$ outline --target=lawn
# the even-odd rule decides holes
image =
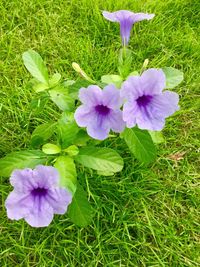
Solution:
[[[200,220],[199,130],[200,54],[200,2],[196,0],[143,0],[139,1],[133,0],[34,0],[8,1],[2,0],[0,4],[1,17],[0,22],[0,100],[0,157],[4,156],[9,152],[25,148],[30,143],[30,137],[34,127],[45,121],[58,118],[59,110],[53,105],[46,105],[42,113],[33,100],[37,96],[28,84],[30,76],[23,65],[22,53],[30,48],[38,51],[47,64],[50,73],[57,71],[63,74],[63,78],[78,78],[70,64],[75,60],[93,78],[98,79],[104,74],[117,72],[117,55],[120,45],[119,25],[106,21],[101,14],[102,10],[114,10],[125,9],[137,12],[156,13],[155,18],[149,22],[141,22],[134,26],[130,47],[134,52],[133,70],[140,69],[144,60],[149,59],[149,67],[157,67],[172,66],[184,71],[184,82],[174,90],[180,95],[180,103],[181,109],[168,119],[164,130],[165,142],[157,146],[158,154],[156,162],[146,167],[134,159],[121,139],[104,141],[104,145],[114,147],[124,158],[125,166],[122,172],[113,176],[101,176],[80,167],[78,179],[86,190],[91,203],[95,211],[92,224],[84,228],[77,227],[65,216],[56,216],[48,228],[32,228],[22,220],[13,222],[7,218],[4,203],[11,188],[7,178],[1,178],[0,193],[1,197],[0,224],[0,267],[25,266],[49,267],[74,266],[98,267],[127,266],[176,267],[200,266]]]

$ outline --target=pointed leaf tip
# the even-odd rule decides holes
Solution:
[[[49,80],[48,71],[46,66],[42,58],[36,51],[32,50],[27,50],[29,51],[24,52],[22,56],[24,64],[27,69],[32,75],[35,78],[42,83],[48,85]]]

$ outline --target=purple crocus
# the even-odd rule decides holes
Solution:
[[[57,170],[53,167],[49,166],[38,165],[34,170],[28,168],[21,170],[14,170],[11,175],[10,182],[14,189],[8,196],[6,200],[5,204],[7,211],[8,218],[16,220],[23,218],[25,219],[25,221],[33,227],[43,227],[47,226],[51,223],[54,214],[64,214],[72,200],[72,194],[65,189],[59,186],[59,174]]]
[[[123,108],[123,118],[128,128],[133,128],[136,124],[140,129],[144,129],[156,131],[162,130],[165,124],[165,119],[179,109],[178,103],[179,97],[177,93],[166,90],[167,91],[163,91],[166,85],[166,80],[165,75],[162,70],[154,69],[148,69],[140,76],[131,76],[122,84],[121,95],[126,101]]]
[[[122,118],[122,112],[120,109],[122,102],[120,96],[120,92],[113,84],[106,86],[102,91],[98,86],[94,85],[88,86],[88,88],[81,88],[79,92],[79,99],[83,104],[79,107],[77,109],[74,116],[77,123],[80,127],[87,127],[87,133],[92,137],[99,140],[103,140],[107,138],[111,128],[115,132],[122,132],[125,126],[125,124]]]
[[[134,23],[144,20],[149,20],[151,19],[156,15],[152,14],[138,13],[134,13],[130,11],[126,10],[118,10],[120,11],[113,12],[103,11],[103,15],[107,20],[120,23],[120,31],[122,42],[124,46],[127,46],[129,41],[130,35],[131,30]]]

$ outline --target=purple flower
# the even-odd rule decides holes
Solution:
[[[51,222],[53,218],[53,214],[64,214],[66,211],[69,204],[71,203],[72,197],[71,193],[66,190],[67,189],[59,187],[59,174],[55,167],[38,165],[34,170],[28,168],[21,170],[14,170],[11,175],[10,182],[14,189],[9,195],[6,200],[5,205],[7,210],[7,214],[10,219],[18,220],[24,218],[27,223],[34,227],[43,227],[48,226]]]
[[[103,15],[107,20],[120,23],[120,32],[122,40],[122,42],[124,46],[128,45],[130,34],[133,24],[135,24],[137,22],[144,20],[149,20],[151,19],[156,15],[152,14],[138,13],[134,13],[130,11],[124,10],[118,10],[120,11],[113,12],[103,11]]]
[[[164,74],[162,70],[152,69],[148,69],[140,76],[131,76],[122,84],[121,95],[126,101],[123,108],[123,118],[126,123],[128,128],[133,128],[136,124],[141,129],[153,130],[158,131],[163,129],[165,122],[165,118],[173,114],[179,108],[178,104],[179,98],[178,94],[173,92],[167,91],[162,92],[166,85],[166,79]]]
[[[125,124],[122,118],[122,112],[120,109],[122,102],[120,96],[120,92],[113,84],[106,86],[102,91],[97,85],[92,85],[87,88],[81,88],[79,92],[79,99],[84,104],[77,108],[75,115],[75,119],[77,123],[80,127],[87,127],[87,133],[92,137],[99,140],[103,140],[108,137],[111,128],[115,132],[122,132],[125,126]]]

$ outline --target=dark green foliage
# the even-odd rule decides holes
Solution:
[[[68,210],[68,215],[72,222],[81,227],[84,227],[90,224],[92,220],[93,214],[94,216],[93,210],[82,187],[78,184],[77,187],[75,194],[74,194],[72,202]]]

